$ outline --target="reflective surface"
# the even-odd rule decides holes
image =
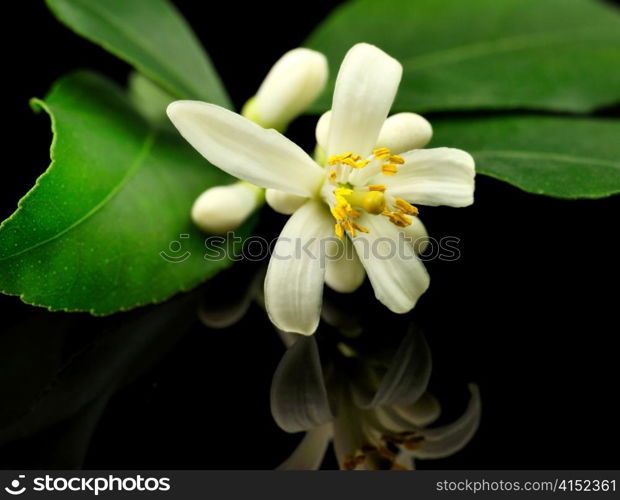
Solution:
[[[618,247],[617,215],[620,209],[619,197],[593,201],[554,200],[528,195],[487,178],[477,178],[475,205],[466,209],[427,208],[422,215],[431,237],[458,236],[460,259],[426,262],[432,284],[410,315],[394,316],[377,303],[368,284],[351,297],[327,292],[322,324],[316,337],[287,349],[260,306],[260,264],[240,264],[199,290],[166,303],[107,318],[49,312],[20,303],[19,298],[0,296],[0,466],[7,468],[106,468],[271,469],[311,457],[310,452],[293,454],[309,431],[315,435],[309,446],[318,458],[329,441],[321,466],[334,469],[340,466],[330,438],[339,435],[340,465],[383,468],[405,466],[401,450],[413,454],[416,468],[487,469],[608,469],[620,466],[616,451],[620,446],[617,387],[620,376],[617,317]],[[22,50],[8,53],[12,87],[9,112],[16,119],[5,141],[13,146],[0,188],[3,219],[49,161],[47,147],[32,147],[49,141],[49,123],[25,109],[28,97],[44,94],[50,81],[67,70],[87,64],[124,80],[127,68],[86,41],[79,40],[49,16],[44,7],[14,3],[15,19],[28,18],[31,29],[7,34]],[[230,28],[194,24],[239,106],[258,86],[266,69],[284,50],[299,44],[328,7],[319,2],[300,13],[300,24],[285,26],[258,47],[222,45]],[[463,414],[469,430],[454,446],[440,450],[442,458],[430,459],[432,441],[450,426],[463,430]],[[292,127],[289,134],[310,151],[315,121],[307,117]],[[251,11],[235,24],[250,40],[264,35],[264,28]],[[259,230],[267,238],[276,236],[286,218],[265,211]],[[199,2],[178,2],[188,19],[206,19]],[[221,19],[235,18],[236,3],[209,4]],[[279,389],[272,379],[285,363],[296,377],[284,378],[291,386]],[[307,381],[313,389],[302,407],[296,396]],[[408,361],[416,360],[403,378],[388,378]],[[34,29],[45,35],[45,44],[31,37]],[[428,373],[427,357],[433,359],[427,386],[423,374]],[[284,432],[279,424],[298,432]],[[311,368],[295,370],[298,363]]]
[[[0,466],[7,468],[133,468],[314,469],[321,468],[370,469],[535,467],[522,459],[535,442],[534,463],[580,466],[612,464],[606,457],[606,448],[593,441],[566,439],[576,416],[584,426],[613,417],[612,401],[591,396],[604,391],[604,379],[591,392],[583,392],[586,382],[594,382],[587,372],[558,371],[574,362],[548,358],[543,371],[534,345],[523,345],[527,336],[491,339],[472,330],[438,331],[432,324],[454,319],[447,313],[418,324],[415,313],[395,316],[374,300],[369,285],[351,296],[326,291],[320,328],[315,336],[305,337],[276,331],[262,309],[263,264],[240,263],[196,291],[163,304],[107,318],[47,312],[18,304],[14,298],[1,297],[3,305],[13,304],[14,324],[0,335],[0,390],[3,402],[0,413]],[[597,450],[599,455],[586,459],[560,456],[572,450]],[[483,337],[494,347],[503,346],[501,351],[484,350]],[[536,345],[546,351],[548,344],[541,340]],[[462,317],[463,325],[471,325],[472,318]],[[593,368],[586,358],[580,368]],[[585,385],[573,384],[580,377]]]
[[[262,310],[261,284],[265,268],[241,264],[197,291],[161,305],[105,319],[36,310],[23,311],[32,318],[18,322],[0,337],[3,367],[0,387],[4,400],[1,424],[4,467],[96,467],[100,447],[107,448],[97,435],[109,425],[110,409],[157,372],[156,366],[172,358],[178,343],[194,328],[213,346],[221,335],[237,341],[237,350],[223,349],[204,354],[205,361],[216,358],[222,373],[218,378],[206,374],[202,381],[204,390],[168,409],[182,418],[199,398],[228,421],[240,417],[247,422],[237,430],[230,423],[214,430],[207,455],[217,456],[238,440],[255,439],[264,423],[255,417],[267,409],[269,391],[271,418],[284,433],[305,433],[296,447],[270,450],[269,460],[282,453],[281,469],[318,469],[324,463],[346,469],[413,469],[416,459],[440,459],[457,453],[473,438],[480,422],[481,403],[478,385],[469,384],[469,401],[461,416],[444,425],[434,425],[441,417],[441,404],[427,389],[432,373],[432,355],[424,335],[415,323],[380,310],[376,321],[393,324],[389,331],[381,332],[367,327],[352,301],[326,294],[321,327],[315,336],[306,337],[284,332],[255,330],[253,334],[273,337],[262,344],[282,356],[275,368],[270,387],[250,372],[249,367],[239,360],[245,340],[235,326],[244,324],[251,308]],[[136,415],[127,401],[127,423],[114,423],[120,435],[131,431]],[[151,447],[174,436],[174,427],[163,427],[153,433]],[[141,411],[153,411],[148,420],[162,421],[147,398],[138,404]],[[131,445],[117,443],[116,458],[122,461],[126,451],[144,453],[148,450],[131,450]],[[211,467],[244,467],[244,457],[237,463],[214,463]],[[217,391],[238,403],[231,406],[216,398]],[[151,397],[158,398],[162,392],[154,382]],[[231,371],[245,380],[239,388]],[[252,467],[269,467],[267,460]],[[195,416],[187,414],[187,423],[192,423]],[[232,280],[237,286],[225,287]]]

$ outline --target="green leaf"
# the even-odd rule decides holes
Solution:
[[[464,118],[435,121],[432,146],[452,146],[466,150],[474,156],[478,173],[490,176],[514,185],[528,192],[563,198],[598,198],[620,193],[620,121],[616,120],[572,117],[528,116],[499,116],[484,118]]]
[[[210,186],[229,183],[231,178],[209,164],[186,144],[178,134],[151,127],[133,107],[122,90],[102,77],[92,73],[82,72],[68,76],[57,83],[44,101],[33,99],[34,110],[42,109],[50,115],[54,137],[51,150],[52,165],[38,180],[34,188],[20,201],[18,210],[0,226],[0,290],[9,294],[19,294],[24,302],[48,307],[52,310],[89,311],[96,314],[107,314],[166,299],[180,290],[188,290],[229,265],[230,260],[225,258],[205,260],[205,237],[194,228],[190,216],[191,205],[199,194]],[[209,245],[213,254],[216,248],[224,247],[220,241]],[[236,234],[244,237],[250,224]]]
[[[332,85],[345,52],[356,42],[367,42],[378,46],[399,60],[404,66],[403,80],[395,104],[395,110],[423,112],[449,110],[493,109],[528,109],[585,112],[620,101],[620,16],[616,7],[592,0],[382,0],[358,0],[346,4],[334,12],[309,38],[307,45],[326,54],[330,61]],[[317,113],[331,107],[331,92],[313,108]]]
[[[47,0],[47,4],[59,20],[80,35],[99,45],[130,64],[179,99],[198,99],[231,108],[230,100],[210,60],[189,26],[176,9],[166,0]]]

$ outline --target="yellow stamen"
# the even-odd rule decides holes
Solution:
[[[352,152],[348,152],[346,153],[340,154],[336,154],[329,157],[328,161],[328,165],[334,165],[338,163],[340,163],[347,159],[351,157],[353,153]]]
[[[359,218],[361,215],[362,214],[358,211],[352,208],[348,208],[347,211],[347,215],[350,217],[355,218]]]
[[[356,224],[358,223],[352,222],[351,223],[352,227],[357,230],[364,233],[368,233],[369,231],[366,227]]]
[[[353,192],[353,190],[349,188],[344,187],[340,187],[334,190],[334,194],[337,196],[347,196],[352,194]]]
[[[382,173],[385,175],[391,176],[396,174],[398,170],[397,169],[396,165],[391,163],[384,163],[381,167],[382,169]]]
[[[361,160],[361,157],[359,155],[355,155],[350,157],[340,159],[339,162],[340,163],[350,166],[352,168],[359,169],[364,167],[370,162],[367,160]]]
[[[329,157],[327,164],[331,166],[335,165],[340,164],[346,165],[352,168],[359,169],[364,167],[370,163],[370,160],[364,160],[360,155],[350,152],[340,154],[336,154]]]
[[[408,215],[418,216],[418,209],[414,206],[410,204],[406,201],[400,198],[396,198],[395,201],[395,205],[404,213]]]
[[[339,221],[343,220],[347,218],[346,209],[343,205],[337,205],[331,208],[331,212],[335,219]]]
[[[356,238],[356,230],[353,226],[353,225],[350,220],[346,220],[341,223],[352,238]]]
[[[386,216],[391,222],[400,227],[406,227],[410,225],[412,221],[412,219],[405,215],[401,213],[395,212],[391,212],[387,210],[382,211],[382,215]]]
[[[383,148],[374,149],[373,154],[375,158],[375,159],[379,160],[384,159],[388,159],[390,156],[390,150],[387,148],[383,147]]]
[[[398,213],[392,213],[390,219],[394,224],[400,227],[406,227],[410,225],[412,221],[411,220],[408,216]]]
[[[372,184],[361,190],[352,189],[348,183],[338,183],[339,175],[336,170],[331,170],[328,174],[328,178],[331,183],[337,186],[333,191],[335,205],[331,208],[331,212],[337,222],[334,227],[336,235],[341,239],[346,232],[351,238],[355,238],[358,232],[368,233],[368,229],[353,221],[362,216],[362,210],[370,214],[386,216],[391,222],[400,227],[405,227],[411,224],[412,220],[409,216],[417,215],[417,208],[400,198],[395,199],[394,205],[387,209],[385,196],[386,186],[382,184]],[[333,165],[347,166],[353,169],[362,168],[372,162],[379,162],[382,174],[390,176],[395,175],[398,171],[398,166],[404,164],[405,160],[402,156],[391,154],[390,149],[386,147],[375,148],[370,159],[363,159],[360,155],[349,152],[330,156],[327,163]],[[343,170],[343,175],[346,180],[348,170]]]

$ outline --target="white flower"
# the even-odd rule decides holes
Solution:
[[[472,439],[479,425],[481,414],[481,401],[478,386],[469,383],[470,401],[461,417],[449,424],[430,427],[441,416],[441,407],[436,398],[427,392],[432,366],[430,350],[423,335],[412,325],[395,351],[383,342],[382,338],[372,337],[370,345],[362,341],[369,353],[362,354],[344,340],[337,344],[338,353],[331,352],[322,358],[315,337],[293,339],[277,367],[272,380],[271,395],[271,412],[278,426],[285,431],[293,433],[304,431],[306,435],[291,455],[280,465],[278,469],[319,469],[331,440],[341,469],[413,469],[415,458],[432,459],[447,457],[459,451]]]
[[[296,48],[283,55],[272,68],[261,85],[255,97],[249,100],[244,107],[242,114],[265,128],[272,128],[283,131],[292,120],[306,110],[324,89],[328,75],[328,65],[325,56],[318,52],[304,48]]]
[[[350,470],[375,470],[379,469],[410,470],[415,468],[415,459],[439,459],[453,455],[465,447],[476,433],[480,421],[481,405],[478,387],[474,384],[469,384],[470,398],[466,411],[454,422],[438,427],[427,427],[439,418],[441,412],[438,401],[427,392],[415,403],[404,406],[377,407],[369,410],[362,410],[351,401],[341,402],[339,407],[340,413],[335,420],[308,430],[300,443],[294,451],[277,469],[284,470],[318,470],[325,457],[329,444],[333,441],[338,462],[341,469]],[[389,450],[390,446],[397,451]]]
[[[395,313],[410,311],[429,284],[428,274],[415,252],[415,245],[401,245],[402,234],[426,234],[416,218],[417,209],[408,202],[426,205],[468,206],[473,202],[474,178],[474,160],[466,152],[449,148],[414,150],[397,155],[385,147],[375,148],[400,82],[402,67],[398,62],[374,46],[358,43],[346,55],[337,78],[326,145],[327,165],[322,167],[295,144],[275,130],[266,130],[241,116],[215,105],[193,101],[177,101],[168,106],[168,115],[185,139],[212,163],[232,175],[260,186],[285,192],[305,199],[286,224],[275,247],[265,281],[266,308],[273,323],[282,330],[312,335],[319,321],[324,281],[342,291],[351,291],[361,284],[360,275],[367,274],[379,300]],[[342,239],[341,258],[330,258],[324,266],[320,255],[324,241],[333,240],[334,233]],[[357,251],[351,259],[346,259],[352,246]]]
[[[193,222],[204,231],[217,234],[222,234],[237,229],[262,202],[264,197],[263,189],[246,182],[237,182],[230,185],[213,187],[202,193],[196,200],[192,208],[191,214]]]

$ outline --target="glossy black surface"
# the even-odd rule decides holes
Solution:
[[[412,321],[424,331],[434,361],[429,389],[441,402],[446,423],[459,416],[467,402],[467,383],[476,382],[481,390],[482,418],[477,434],[463,450],[442,460],[418,462],[418,468],[490,469],[606,469],[619,467],[618,350],[618,237],[620,198],[589,201],[562,201],[530,195],[488,178],[477,178],[475,205],[466,209],[424,208],[420,214],[431,235],[460,237],[462,257],[456,262],[427,262],[432,286],[407,318],[386,314],[367,284],[353,297],[331,297],[342,311],[361,322],[365,335],[392,339],[404,334]],[[219,331],[207,328],[198,320],[197,309],[214,302],[214,291],[235,301],[260,266],[243,264],[200,290],[167,303],[108,318],[51,313],[22,304],[16,297],[0,296],[2,319],[0,345],[0,468],[85,468],[265,469],[276,467],[293,449],[301,436],[283,433],[271,418],[269,396],[271,379],[285,348],[261,308],[254,302],[237,323]],[[123,82],[127,66],[60,26],[39,2],[13,2],[8,19],[24,28],[14,34],[2,33],[9,58],[5,62],[5,112],[9,125],[4,132],[3,177],[0,186],[0,218],[10,215],[20,197],[48,164],[49,122],[29,112],[27,98],[44,95],[53,80],[71,69],[90,66]],[[238,107],[253,94],[268,68],[284,51],[299,44],[330,8],[327,1],[295,6],[290,23],[276,23],[269,10],[277,7],[182,1],[177,3],[204,43]],[[307,148],[312,147],[314,119],[304,118],[292,127],[289,134]],[[266,210],[259,230],[275,237],[285,219]],[[329,325],[318,333],[319,344],[331,343],[336,332]],[[334,468],[337,461],[329,454],[323,467]]]

